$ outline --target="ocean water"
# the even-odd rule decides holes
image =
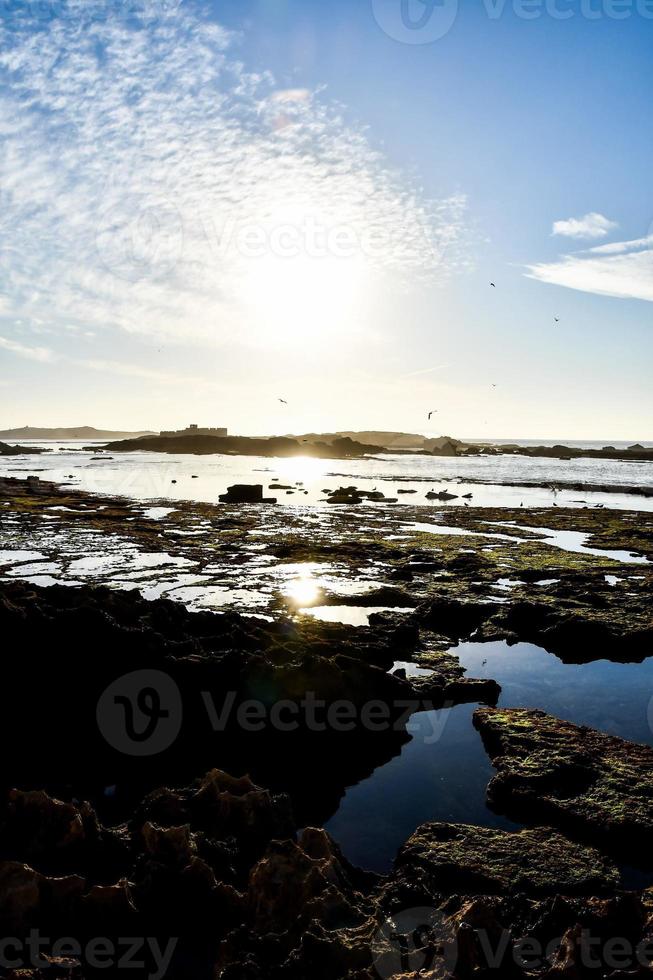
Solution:
[[[368,778],[347,790],[336,814],[326,823],[326,829],[338,840],[348,858],[358,865],[381,872],[388,872],[398,848],[421,823],[428,821],[461,822],[515,830],[517,824],[487,808],[486,788],[495,773],[471,718],[478,705],[459,705],[452,708],[416,713],[407,725],[412,736],[399,755],[378,769]],[[455,651],[471,677],[493,677],[501,686],[500,707],[540,708],[556,716],[643,744],[653,745],[653,659],[639,664],[614,663],[603,660],[581,665],[566,664],[537,646],[521,642],[511,647],[502,642],[463,643]]]
[[[559,482],[653,488],[653,462],[620,461],[585,459],[565,461],[514,456],[453,458],[394,454],[351,460],[325,460],[300,457],[285,459],[239,456],[198,456],[137,452],[113,455],[98,453],[99,448],[84,452],[82,443],[32,443],[52,450],[39,456],[0,457],[0,475],[24,476],[30,474],[92,492],[123,495],[141,500],[194,500],[213,503],[234,483],[259,483],[283,505],[321,504],[326,500],[323,490],[351,484],[366,490],[378,489],[401,504],[443,507],[441,501],[429,502],[424,497],[431,490],[446,490],[459,495],[449,506],[463,506],[463,494],[473,493],[473,505],[526,507],[595,505],[599,503],[615,508],[653,510],[653,499],[627,493],[584,492],[507,486],[503,484],[525,481],[553,485]],[[268,489],[275,482],[292,487],[294,491]],[[400,489],[415,489],[415,494],[397,494]]]

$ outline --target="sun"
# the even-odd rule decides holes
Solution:
[[[356,332],[361,321],[367,285],[367,273],[364,263],[355,258],[311,257],[304,255],[289,257],[269,255],[249,261],[243,285],[243,301],[255,334],[279,346],[301,346],[306,349],[320,348],[338,338],[342,339]]]

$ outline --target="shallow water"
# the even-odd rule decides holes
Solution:
[[[592,536],[588,533],[568,530],[556,530],[543,527],[522,527],[513,522],[490,522],[498,528],[507,527],[533,535],[542,535],[541,543],[548,546],[573,553],[590,555],[627,564],[651,564],[648,558],[629,551],[592,548],[587,546],[585,542]],[[482,530],[475,531],[436,523],[417,522],[410,525],[411,530],[438,535],[504,540],[515,543],[530,543],[534,538],[521,538],[517,536],[504,534],[499,531],[495,533]]]
[[[653,498],[618,493],[610,494],[561,490],[555,495],[550,489],[501,486],[505,481],[530,480],[554,484],[561,481],[630,486],[653,487],[653,463],[584,459],[565,461],[514,456],[448,458],[398,454],[352,460],[325,460],[302,457],[285,459],[236,456],[199,456],[136,452],[96,460],[97,448],[83,453],[81,442],[31,443],[53,450],[40,456],[0,457],[0,475],[19,476],[31,473],[90,492],[123,495],[142,500],[193,500],[215,503],[229,485],[237,483],[261,483],[266,495],[276,495],[280,504],[291,506],[325,503],[323,490],[351,484],[368,491],[377,487],[389,497],[397,497],[397,504],[376,504],[377,508],[395,508],[406,504],[442,508],[442,501],[428,501],[424,495],[431,490],[447,490],[460,496],[446,505],[452,507],[465,505],[464,494],[473,493],[472,504],[478,506],[540,507],[553,505],[579,507],[603,503],[615,508],[653,511]],[[267,488],[276,482],[296,488],[294,494]],[[416,494],[397,495],[397,489],[416,489]]]
[[[308,615],[323,622],[336,623],[358,627],[365,627],[369,625],[369,618],[373,613],[396,612],[404,613],[414,611],[405,607],[399,608],[378,606],[374,607],[350,606],[327,605],[299,609],[298,612],[304,615]]]
[[[485,802],[486,788],[494,772],[471,718],[477,705],[461,705],[448,709],[418,712],[408,724],[413,739],[402,748],[400,755],[376,770],[369,778],[347,790],[338,810],[326,826],[352,862],[372,870],[388,871],[399,845],[424,821],[464,822],[509,829],[516,825],[489,810]],[[579,665],[567,665],[540,648],[524,642],[511,647],[501,641],[486,644],[466,643],[455,649],[470,677],[496,678],[502,688],[500,707],[537,707],[559,717],[634,741],[653,745],[653,659],[640,664],[624,664],[601,661]]]

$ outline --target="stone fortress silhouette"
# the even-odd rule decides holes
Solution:
[[[190,424],[188,427],[182,430],[161,431],[160,434],[163,437],[204,436],[227,437],[229,430],[225,427],[207,427],[201,428],[196,424]]]

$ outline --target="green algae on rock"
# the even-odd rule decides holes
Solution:
[[[653,749],[556,718],[540,710],[480,708],[474,714],[474,724],[481,734],[486,749],[498,772],[488,786],[488,801],[492,807],[517,818],[549,823],[636,858],[637,863],[645,866],[651,863],[650,851],[653,840]]]
[[[492,828],[461,824],[427,823],[420,826],[400,849],[395,864],[395,875],[401,875],[414,882],[419,881],[434,894],[505,894],[523,892],[529,894],[597,894],[617,888],[620,882],[617,868],[592,848],[579,845],[546,827],[511,832]]]

